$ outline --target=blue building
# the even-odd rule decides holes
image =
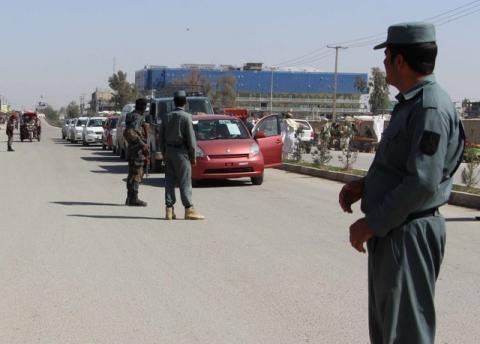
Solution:
[[[194,73],[201,78],[203,84],[208,83],[214,89],[220,79],[228,75],[235,79],[236,107],[245,107],[253,111],[285,112],[289,111],[306,116],[327,115],[332,114],[334,83],[334,73],[296,71],[282,70],[261,70],[261,63],[254,68],[246,66],[242,69],[229,66],[220,67],[207,65],[191,65],[175,68],[148,66],[136,72],[135,77],[136,88],[146,93],[158,95],[171,94],[171,90],[182,80],[193,80]],[[337,113],[346,113],[351,114],[363,111],[360,101],[360,96],[367,93],[367,85],[368,77],[367,73],[337,73]],[[192,91],[194,87],[199,85],[192,85]]]

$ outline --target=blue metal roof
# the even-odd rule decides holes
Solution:
[[[273,71],[273,93],[333,93],[334,73],[312,72],[278,71]],[[222,77],[227,75],[235,77],[236,81],[236,88],[237,92],[261,93],[270,93],[272,78],[272,71],[247,71],[239,70],[227,71],[219,70],[195,69],[199,74],[213,85]],[[174,80],[187,78],[192,74],[192,69],[182,68],[148,68],[136,72],[136,86],[143,90],[148,90],[153,88],[158,89],[171,85]],[[337,93],[342,94],[360,94],[361,92],[356,89],[355,84],[358,79],[368,82],[368,77],[367,73],[337,73]],[[366,93],[365,89],[362,93]]]

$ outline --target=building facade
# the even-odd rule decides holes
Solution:
[[[115,105],[113,102],[113,94],[111,91],[105,90],[101,90],[97,89],[91,94],[90,110],[95,112],[96,113],[103,111],[111,111],[115,110]]]
[[[333,111],[334,73],[298,71],[271,69],[263,69],[261,63],[247,63],[242,68],[226,65],[219,66],[211,65],[185,65],[180,68],[171,68],[163,66],[147,66],[135,73],[135,84],[138,90],[149,96],[170,95],[172,90],[180,85],[179,81],[197,80],[201,79],[203,84],[208,84],[214,91],[219,80],[227,75],[235,79],[236,107],[244,107],[253,112],[292,112],[299,116],[313,119],[320,116],[326,116],[330,117]],[[352,115],[367,112],[366,108],[361,100],[361,96],[368,93],[368,73],[337,73],[336,113]],[[198,91],[198,85],[186,83],[181,86],[190,91]],[[198,77],[193,77],[194,73]]]

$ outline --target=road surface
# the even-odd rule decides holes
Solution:
[[[60,139],[60,130],[44,124],[42,142],[14,142],[15,153],[7,153],[5,131],[0,132],[1,189],[0,272],[0,343],[230,343],[286,343],[368,343],[366,256],[353,250],[348,243],[348,225],[361,216],[357,206],[353,215],[343,215],[337,204],[337,195],[342,185],[335,182],[269,169],[262,186],[251,186],[249,181],[211,182],[194,189],[194,204],[208,218],[204,221],[163,221],[163,174],[151,175],[140,189],[140,196],[150,204],[145,208],[124,207],[126,163],[97,147],[86,147],[66,143]],[[441,210],[448,220],[448,238],[446,255],[437,287],[438,343],[480,343],[480,291],[480,225],[472,219],[480,212],[446,205]],[[182,208],[177,206],[178,217],[183,217]]]

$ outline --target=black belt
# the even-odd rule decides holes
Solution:
[[[167,144],[166,146],[171,148],[175,148],[180,149],[186,148],[185,145],[181,144]]]
[[[411,214],[408,216],[406,222],[408,222],[421,218],[427,217],[434,216],[438,214],[438,208],[433,208]]]

